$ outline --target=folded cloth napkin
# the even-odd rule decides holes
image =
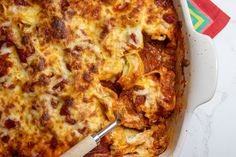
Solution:
[[[194,25],[195,30],[204,34],[208,35],[212,38],[214,38],[227,24],[230,19],[230,17],[219,8],[212,2],[209,0],[187,0],[193,25]]]

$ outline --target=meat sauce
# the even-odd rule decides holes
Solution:
[[[10,54],[2,54],[4,55],[0,55],[0,77],[2,77],[8,73],[10,66],[11,68],[13,64],[11,64],[13,63],[7,60],[9,55]]]

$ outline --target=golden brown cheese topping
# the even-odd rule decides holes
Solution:
[[[97,148],[86,156],[155,156],[160,154],[168,147],[168,138],[166,121],[175,109],[176,103],[176,93],[175,86],[176,72],[175,68],[176,64],[177,33],[180,31],[177,23],[178,19],[171,0],[1,0],[0,5],[0,144],[0,156],[9,157],[13,156],[38,157],[58,157],[88,135],[98,131],[114,120],[116,111],[121,114],[122,125],[105,137]]]

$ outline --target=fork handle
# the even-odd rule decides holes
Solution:
[[[81,141],[66,152],[62,155],[60,156],[63,157],[83,157],[85,155],[97,146],[97,143],[94,138],[90,135],[91,136],[88,136]]]

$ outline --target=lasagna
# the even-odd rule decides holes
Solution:
[[[0,0],[0,157],[58,157],[88,135],[97,132],[115,120],[116,112],[121,115],[122,124],[102,139],[101,144],[86,156],[88,157],[109,156],[119,157],[124,156],[140,157],[157,156],[165,151],[169,144],[168,121],[177,108],[177,91],[176,86],[177,75],[178,45],[182,44],[180,29],[180,25],[172,0]]]

